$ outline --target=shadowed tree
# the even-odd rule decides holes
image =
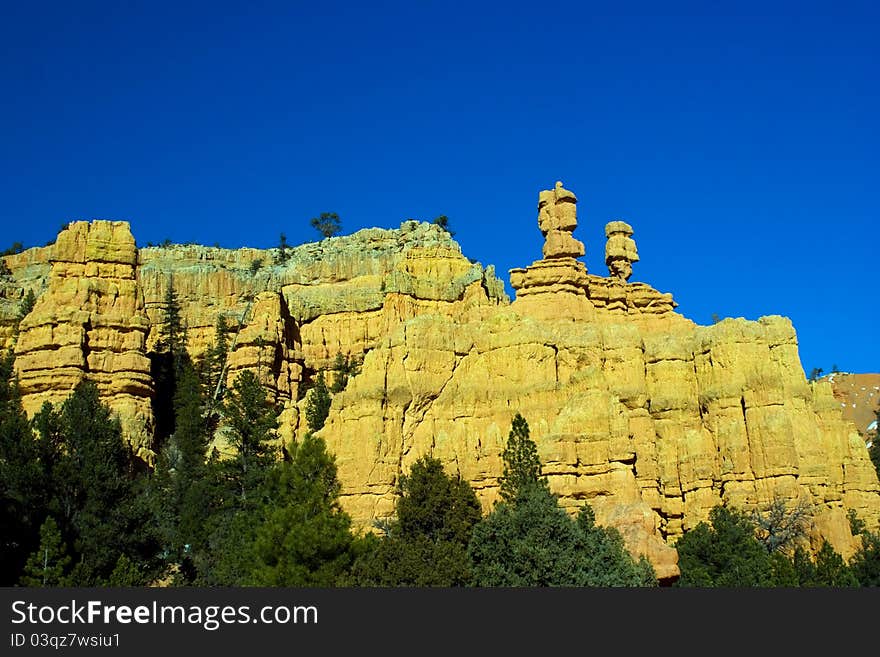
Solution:
[[[242,497],[246,499],[248,490],[257,488],[260,484],[267,468],[275,462],[278,450],[270,444],[278,425],[277,413],[269,400],[265,389],[251,370],[244,370],[233,383],[232,389],[223,407],[225,420],[230,430],[230,442],[236,450],[236,456],[228,465]]]
[[[323,439],[307,433],[302,442],[291,445],[289,461],[279,463],[269,475],[266,488],[265,519],[256,531],[254,542],[255,557],[252,580],[256,585],[297,587],[316,586],[334,586],[349,569],[352,559],[351,549],[353,538],[350,532],[351,520],[337,503],[340,490],[334,458],[327,452]]]
[[[769,553],[755,535],[755,528],[750,519],[740,511],[718,505],[710,511],[710,523],[702,522],[679,538],[676,547],[678,551],[681,575],[676,585],[682,587],[763,587],[775,585],[773,563]]]
[[[38,548],[29,558],[20,581],[21,585],[31,587],[48,587],[65,586],[67,582],[66,576],[72,559],[67,555],[67,547],[64,543],[58,526],[53,518],[48,517],[40,528],[40,544]]]
[[[373,548],[360,557],[354,568],[354,578],[360,585],[389,586],[461,586],[469,583],[470,575],[467,551],[473,528],[481,517],[481,507],[471,487],[459,477],[445,474],[440,460],[425,456],[414,463],[408,476],[402,477],[399,485],[394,518],[384,526],[385,535],[373,544]]]
[[[319,371],[317,375],[314,388],[310,392],[309,396],[306,403],[306,408],[305,412],[307,425],[310,432],[317,432],[323,427],[330,410],[332,399],[326,385],[323,371]]]
[[[192,560],[196,571],[195,583],[201,586],[240,586],[253,584],[256,530],[264,520],[266,509],[266,482],[277,464],[278,449],[273,445],[274,431],[278,425],[277,413],[264,388],[251,370],[244,370],[235,380],[222,407],[229,442],[236,452],[231,458],[209,459],[207,475],[200,486],[193,488],[194,503],[206,506],[204,523],[198,527],[197,541],[193,548]]]
[[[0,358],[0,585],[10,586],[16,583],[30,553],[36,549],[40,541],[39,529],[46,517],[52,487],[50,474],[58,452],[57,432],[51,434],[52,440],[35,439],[26,415],[22,407],[20,393],[13,372],[13,358],[10,354]]]
[[[80,382],[58,412],[47,404],[34,421],[44,441],[61,440],[60,454],[52,468],[52,486],[53,498],[50,507],[63,539],[72,550],[74,565],[70,575],[71,584],[77,586],[92,586],[105,584],[123,553],[138,566],[143,583],[157,572],[159,545],[146,500],[133,476],[130,452],[123,439],[119,422],[101,401],[94,382]]]

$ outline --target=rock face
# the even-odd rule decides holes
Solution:
[[[197,358],[213,342],[217,315],[225,314],[231,326],[251,322],[252,300],[263,291],[282,295],[288,323],[295,323],[304,368],[312,372],[331,364],[336,354],[360,356],[375,345],[394,325],[425,312],[448,312],[449,307],[508,304],[503,283],[496,278],[493,268],[470,262],[447,233],[435,225],[406,220],[397,230],[367,229],[348,236],[335,237],[289,249],[283,261],[276,249],[226,249],[198,246],[156,247],[141,249],[139,274],[152,327],[148,345],[154,346],[162,319],[163,300],[169,283],[174,285],[188,332],[188,349]]]
[[[712,507],[723,502],[758,510],[780,497],[793,505],[802,499],[812,505],[814,548],[825,538],[846,556],[855,548],[845,513],[852,508],[872,527],[880,521],[880,486],[863,444],[852,426],[843,421],[827,386],[807,384],[799,362],[795,331],[785,317],[766,317],[754,322],[734,318],[703,328],[674,312],[675,301],[645,284],[587,274],[585,267],[565,250],[549,252],[545,240],[544,259],[510,273],[517,300],[480,317],[423,315],[400,325],[367,354],[362,371],[334,401],[322,435],[337,456],[346,507],[360,523],[391,514],[397,480],[421,455],[432,454],[473,484],[486,510],[497,500],[502,451],[514,413],[521,412],[528,421],[552,489],[572,511],[589,501],[600,523],[618,527],[632,553],[647,555],[663,580],[677,576],[676,538],[705,519]],[[539,227],[545,236],[574,229],[573,196],[563,190],[564,222],[546,210],[556,206],[561,186],[539,196]],[[633,263],[634,247],[624,242],[623,254]]]
[[[84,375],[97,381],[122,420],[127,436],[143,459],[152,460],[149,359],[165,319],[165,295],[171,285],[177,296],[190,354],[197,359],[214,343],[218,316],[223,316],[231,330],[227,377],[230,383],[242,369],[253,369],[268,388],[277,405],[285,408],[281,435],[291,437],[297,429],[305,387],[319,369],[329,367],[338,353],[359,359],[398,324],[425,313],[475,318],[495,306],[510,303],[493,269],[468,260],[446,231],[432,224],[406,220],[398,230],[373,229],[288,249],[283,259],[277,249],[227,249],[195,245],[137,248],[126,222],[71,223],[54,245],[3,258],[10,273],[0,272],[0,347],[15,350],[27,412],[34,413],[44,401],[61,402]],[[28,289],[38,293],[37,305],[25,321],[19,322],[19,309]]]
[[[106,401],[119,416],[125,434],[140,457],[150,461],[152,436],[152,382],[145,344],[149,323],[136,278],[136,247],[128,225],[124,222],[96,221],[91,223],[76,221],[60,232],[56,242],[47,254],[50,267],[46,289],[38,298],[32,311],[21,320],[15,348],[15,363],[26,412],[35,413],[46,401],[56,404],[63,402],[77,383],[86,378],[95,382]]]
[[[510,272],[517,299],[511,304],[493,270],[468,260],[439,226],[407,220],[396,230],[371,229],[286,250],[224,249],[192,245],[136,249],[126,223],[72,223],[54,245],[4,258],[10,272],[0,276],[0,340],[14,346],[27,409],[33,413],[44,400],[61,401],[81,378],[92,377],[123,420],[129,440],[149,459],[150,399],[149,357],[161,328],[168,285],[176,291],[191,353],[196,359],[214,343],[217,318],[222,315],[231,329],[227,383],[244,369],[254,370],[282,411],[280,434],[286,440],[303,436],[305,398],[318,371],[330,368],[337,353],[364,363],[335,398],[321,434],[337,457],[343,504],[360,528],[393,512],[397,481],[421,455],[431,454],[472,483],[486,511],[497,500],[502,451],[515,413],[526,417],[552,488],[571,512],[590,502],[599,523],[618,527],[632,553],[648,555],[662,580],[678,575],[675,541],[721,502],[758,510],[776,499],[811,504],[813,547],[826,539],[845,556],[855,548],[846,513],[852,510],[873,529],[880,527],[880,485],[860,435],[842,415],[829,383],[808,383],[800,366],[794,329],[786,318],[730,319],[703,328],[679,314],[672,296],[630,279],[637,254],[631,225],[617,220],[606,225],[608,277],[592,274],[579,259],[586,249],[572,234],[577,226],[576,196],[560,184],[539,194],[538,226],[544,238],[541,260]],[[29,288],[38,295],[36,306],[20,323],[13,315]]]

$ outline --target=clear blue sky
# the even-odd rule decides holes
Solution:
[[[641,257],[633,278],[675,294],[681,312],[703,325],[718,316],[788,315],[798,331],[803,367],[880,372],[877,253],[880,212],[880,10],[871,2],[522,3],[409,2],[211,2],[4,2],[0,11],[0,216],[4,244],[44,245],[69,219],[129,219],[139,244],[169,239],[227,246],[275,246],[282,231],[293,245],[316,238],[307,220],[326,210],[339,213],[345,233],[369,226],[396,227],[403,219],[447,215],[466,255],[497,268],[499,275],[540,258],[541,240],[536,221],[537,194],[559,179],[580,198],[577,237],[586,243],[588,270],[604,274],[604,223],[620,217],[633,225]]]

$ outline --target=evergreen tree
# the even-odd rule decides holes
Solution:
[[[194,523],[193,542],[190,546],[191,562],[195,572],[194,583],[203,586],[240,586],[253,584],[253,568],[256,557],[254,545],[257,529],[265,519],[266,479],[277,464],[277,450],[271,443],[278,424],[276,411],[269,401],[265,390],[253,372],[245,369],[236,379],[222,406],[230,444],[235,450],[235,455],[225,459],[210,458],[206,465],[205,478],[190,490],[192,508],[203,508],[204,523]]]
[[[277,413],[270,403],[264,388],[252,371],[244,370],[235,381],[231,392],[223,406],[224,416],[229,429],[230,441],[236,452],[235,458],[231,460],[227,467],[243,499],[247,498],[248,490],[256,490],[262,483],[267,467],[272,465],[276,459],[277,451],[270,443],[274,436],[273,432],[278,426]]]
[[[280,264],[284,263],[290,257],[289,248],[287,241],[286,235],[283,233],[281,233],[279,239],[279,244],[277,258],[276,262]]]
[[[54,514],[64,539],[73,549],[75,563],[70,582],[78,586],[90,586],[103,584],[115,568],[120,555],[124,553],[143,567],[144,579],[156,569],[158,545],[149,514],[149,510],[131,478],[130,454],[123,440],[119,423],[101,402],[94,382],[82,381],[57,413],[50,406],[43,411],[49,415],[35,422],[44,431],[58,430],[62,441],[61,453],[53,467]]]
[[[577,519],[571,518],[558,504],[556,497],[545,487],[535,482],[518,491],[515,503],[500,502],[490,514],[475,526],[468,551],[472,565],[473,583],[477,586],[651,586],[656,584],[656,578],[650,564],[643,558],[636,563],[626,551],[618,533],[595,527],[591,510],[585,507]]]
[[[871,532],[865,532],[861,534],[862,542],[861,546],[849,563],[852,573],[861,586],[867,586],[876,587],[880,586],[880,534]]]
[[[467,551],[472,565],[472,582],[478,586],[649,586],[657,584],[652,566],[643,558],[635,562],[624,547],[622,539],[615,530],[596,527],[591,507],[584,506],[577,519],[572,518],[559,505],[556,496],[551,493],[546,478],[541,476],[541,466],[535,443],[531,440],[527,423],[519,413],[514,417],[508,441],[502,455],[504,465],[500,485],[501,500],[489,515],[475,526]]]
[[[144,578],[137,564],[130,559],[127,555],[121,554],[116,564],[107,581],[107,585],[113,587],[135,587],[144,585]]]
[[[155,384],[155,394],[152,400],[155,428],[156,443],[161,445],[164,440],[174,432],[174,400],[177,380],[182,370],[190,361],[186,346],[187,336],[174,284],[173,277],[169,277],[163,304],[163,320],[160,325],[155,350],[151,355],[151,374]]]
[[[354,580],[362,585],[397,586],[461,586],[469,583],[470,573],[467,551],[473,528],[481,518],[481,507],[471,487],[459,477],[450,476],[445,473],[439,460],[427,456],[418,460],[412,467],[409,475],[401,478],[395,510],[395,517],[386,527],[386,534],[358,559],[354,571]]]
[[[40,528],[40,542],[39,546],[28,559],[20,582],[22,586],[35,587],[49,587],[64,586],[68,583],[66,577],[71,561],[67,553],[67,547],[63,541],[61,533],[55,520],[51,516],[46,519]]]
[[[858,586],[858,581],[849,567],[844,561],[841,555],[837,553],[827,541],[823,541],[822,546],[816,556],[816,579],[812,586],[833,587],[849,587]]]
[[[503,473],[500,482],[500,495],[502,500],[508,503],[515,503],[520,493],[536,485],[549,490],[546,478],[541,476],[541,464],[538,456],[536,444],[531,440],[529,428],[525,419],[518,412],[513,419],[512,426],[506,446],[502,454],[503,464]]]
[[[254,546],[256,556],[253,578],[254,584],[266,586],[335,586],[349,569],[352,558],[351,520],[341,509],[338,500],[340,488],[334,458],[327,453],[324,440],[307,433],[302,442],[291,445],[289,461],[279,463],[268,477],[265,520],[256,531]]]
[[[350,377],[356,375],[359,370],[359,364],[353,359],[347,356],[343,356],[341,352],[338,352],[335,358],[334,363],[332,368],[334,372],[334,379],[330,389],[331,393],[338,393],[345,389]]]
[[[581,508],[577,518],[578,527],[582,536],[580,550],[583,554],[578,556],[583,568],[581,579],[586,585],[610,587],[623,586],[653,586],[657,584],[656,575],[652,566],[645,556],[640,556],[638,560],[634,560],[627,550],[622,537],[616,529],[608,527],[602,527],[595,524],[595,515],[592,508],[588,503]]]
[[[163,545],[163,551],[169,564],[177,567],[181,581],[191,583],[195,577],[195,568],[192,562],[193,546],[201,546],[205,543],[204,527],[212,505],[208,496],[206,454],[209,434],[202,414],[203,406],[202,389],[193,366],[186,361],[177,381],[174,403],[175,417],[175,432],[160,454],[148,494],[152,496],[152,506]]]
[[[213,401],[216,395],[217,400],[222,399],[225,390],[224,379],[226,371],[226,366],[229,349],[229,334],[230,330],[226,316],[220,313],[216,318],[214,340],[212,344],[203,355],[199,365],[199,375],[204,384],[204,394],[208,401]]]
[[[194,560],[197,570],[195,585],[212,587],[221,586],[254,586],[253,572],[257,558],[255,545],[257,528],[264,519],[260,514],[264,511],[264,507],[254,502],[252,495],[247,507],[241,506],[228,507],[213,513],[207,522],[206,531],[207,540],[203,549],[194,554]]]
[[[677,543],[681,575],[676,585],[682,587],[763,587],[776,585],[773,562],[768,552],[755,535],[755,527],[749,518],[741,512],[718,505],[710,511],[710,524],[702,522],[682,536]]]
[[[163,321],[160,325],[157,344],[157,351],[170,353],[175,358],[182,356],[186,351],[187,337],[177,293],[174,287],[173,277],[169,277],[163,304]]]
[[[433,223],[438,226],[450,235],[451,238],[455,233],[450,229],[449,224],[449,218],[445,215],[440,215],[434,219]]]
[[[32,311],[36,303],[36,297],[32,288],[29,288],[20,306],[18,318],[20,321]]]
[[[26,415],[22,407],[20,394],[13,373],[13,356],[9,354],[0,358],[0,585],[11,586],[18,580],[29,554],[37,548],[40,540],[39,529],[47,513],[51,485],[49,473],[53,460],[53,451],[45,449],[53,445],[35,439]]]
[[[316,380],[314,388],[310,392],[309,398],[306,403],[306,420],[309,432],[317,432],[323,427],[330,410],[332,399],[326,385],[323,371],[319,371]]]

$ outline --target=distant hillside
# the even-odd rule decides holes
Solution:
[[[843,418],[854,423],[863,436],[867,436],[869,429],[875,434],[877,425],[871,425],[876,419],[876,413],[880,407],[880,373],[855,374],[838,372],[827,375],[819,379],[831,383],[834,397],[840,401]]]

